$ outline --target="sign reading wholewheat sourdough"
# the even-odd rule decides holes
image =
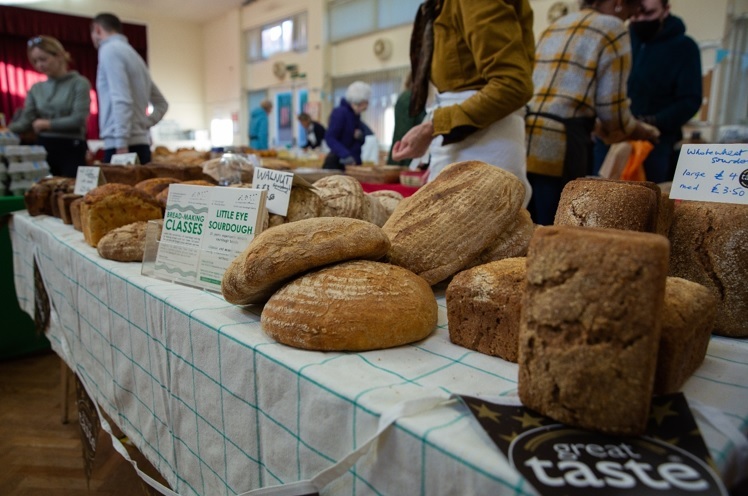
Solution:
[[[748,144],[708,144],[706,145],[682,145],[673,182],[670,193],[670,198],[676,199],[729,203],[748,204]]]
[[[262,228],[262,215],[265,209],[266,191],[245,188],[209,187],[175,184],[170,186],[160,240],[152,276],[220,292],[221,281],[226,268],[246,247]]]
[[[727,490],[712,468],[713,463],[683,393],[653,397],[647,432],[640,437],[616,437],[560,424],[518,404],[500,404],[473,397],[460,396],[488,435],[507,457],[510,463],[541,496],[603,496],[620,495],[643,496],[666,495],[701,496],[727,496]]]

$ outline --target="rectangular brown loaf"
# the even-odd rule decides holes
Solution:
[[[655,234],[606,229],[554,226],[538,228],[531,242],[527,258],[527,283],[522,309],[519,344],[519,396],[526,406],[563,423],[613,434],[640,435],[646,426],[653,387],[661,329],[661,317],[668,266],[669,245],[666,238]]]
[[[60,217],[64,224],[73,224],[73,221],[71,211],[71,204],[77,199],[83,196],[78,194],[72,193],[66,193],[57,196],[58,208],[60,213]]]

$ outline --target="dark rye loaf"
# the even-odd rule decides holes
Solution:
[[[639,435],[646,427],[653,387],[661,329],[661,318],[668,265],[669,244],[666,238],[655,234],[606,229],[554,226],[537,228],[530,245],[527,258],[527,284],[523,301],[519,343],[519,397],[526,406],[563,423],[616,435]]]

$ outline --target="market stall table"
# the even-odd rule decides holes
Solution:
[[[106,261],[84,242],[82,234],[54,217],[30,217],[26,212],[14,214],[11,224],[16,288],[21,307],[32,314],[34,310],[34,264],[38,267],[51,302],[49,336],[53,349],[70,365],[96,401],[180,495],[227,495],[308,478],[345,457],[375,433],[382,412],[409,399],[434,397],[447,399],[451,393],[495,397],[516,395],[517,365],[459,347],[449,342],[443,286],[436,289],[440,324],[430,337],[413,345],[363,353],[313,352],[294,349],[274,342],[259,328],[260,306],[240,307],[229,304],[219,295],[142,276],[141,265]],[[381,435],[377,443],[352,469],[328,487],[330,494],[534,494],[485,435],[462,403],[444,401],[426,412],[401,419]],[[704,364],[683,388],[690,403],[706,406],[709,415],[695,414],[710,452],[722,473],[735,477],[738,448],[744,446],[748,423],[748,342],[713,336]]]

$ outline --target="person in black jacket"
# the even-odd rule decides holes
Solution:
[[[298,119],[305,131],[306,139],[306,143],[302,145],[302,148],[307,149],[314,149],[320,147],[324,139],[326,130],[324,126],[317,121],[313,121],[310,115],[306,113],[301,113],[298,115]]]
[[[686,33],[686,27],[681,19],[671,14],[668,0],[643,0],[640,12],[631,19],[630,28],[633,61],[628,83],[628,96],[631,100],[631,111],[637,118],[658,128],[661,134],[658,142],[645,160],[644,165],[647,180],[659,183],[672,180],[677,159],[674,153],[674,145],[682,139],[682,128],[698,111],[702,102],[702,76],[699,46]],[[598,141],[595,147],[595,172],[599,170],[608,148]]]

